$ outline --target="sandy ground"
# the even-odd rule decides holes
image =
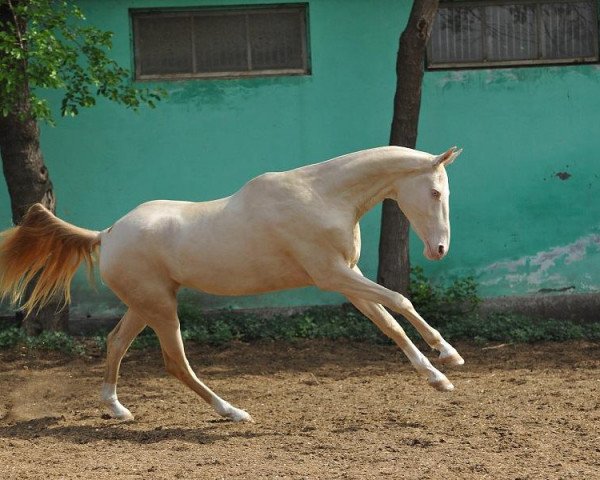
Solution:
[[[164,372],[159,351],[131,352],[124,360],[119,398],[137,415],[134,422],[122,423],[106,418],[97,402],[104,361],[102,356],[72,359],[55,354],[34,355],[18,351],[0,353],[0,479],[82,478],[87,479],[258,479],[262,478],[357,479],[591,479],[600,477],[600,344],[584,342],[508,346],[486,349],[474,344],[458,345],[468,364],[447,373],[458,389],[449,395],[434,391],[412,371],[402,354],[392,347],[358,343],[319,341],[292,343],[235,344],[221,349],[188,345],[189,358],[198,375],[226,399],[253,414],[255,424],[237,424],[221,420],[192,393]]]

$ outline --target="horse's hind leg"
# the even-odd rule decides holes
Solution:
[[[111,416],[118,419],[125,420],[132,420],[133,416],[130,411],[119,402],[116,391],[116,388],[120,365],[124,355],[134,339],[144,328],[145,324],[141,318],[129,309],[118,324],[109,334],[107,338],[107,365],[102,388],[101,397],[103,403],[110,411]]]
[[[252,421],[251,416],[246,412],[233,406],[221,398],[202,382],[197,377],[191,368],[185,355],[183,342],[181,336],[179,320],[177,316],[175,300],[173,297],[173,306],[168,308],[154,311],[151,317],[147,315],[148,324],[156,333],[159,339],[167,371],[198,394],[201,398],[213,407],[218,414],[234,421]]]

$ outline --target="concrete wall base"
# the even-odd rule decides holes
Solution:
[[[574,294],[540,294],[524,296],[515,296],[497,297],[484,299],[479,308],[481,315],[496,313],[507,313],[518,314],[535,318],[546,318],[561,319],[585,323],[600,322],[600,293]]]

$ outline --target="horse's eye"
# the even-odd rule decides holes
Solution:
[[[441,197],[441,193],[438,191],[434,189],[432,191],[432,196],[435,198],[439,198]]]

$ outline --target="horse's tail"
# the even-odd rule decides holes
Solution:
[[[62,291],[64,305],[70,302],[70,283],[79,265],[85,260],[88,270],[88,275],[92,278],[95,251],[100,243],[100,232],[79,228],[58,218],[38,202],[29,209],[20,225],[0,233],[0,300],[9,297],[13,303],[19,304],[25,295],[28,294],[23,307],[27,314],[45,305]],[[34,285],[29,293],[27,286],[34,280]]]

